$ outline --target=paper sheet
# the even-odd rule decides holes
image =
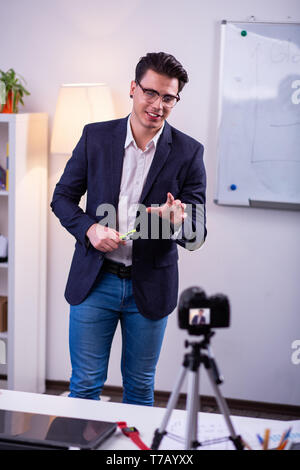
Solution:
[[[261,446],[258,441],[257,434],[264,438],[265,429],[270,428],[269,448],[276,448],[280,441],[282,435],[290,427],[292,427],[290,438],[294,442],[300,442],[300,421],[289,421],[267,420],[252,418],[232,416],[231,418],[236,433],[242,436],[243,440],[254,450],[260,450]],[[198,424],[198,441],[202,442],[208,440],[229,437],[229,432],[224,419],[222,415],[200,413]],[[185,449],[185,422],[171,418],[166,430],[173,435],[166,435],[163,439],[159,448],[163,450]],[[232,442],[229,439],[224,442],[217,444],[202,446],[197,449],[202,450],[234,450],[235,448]]]

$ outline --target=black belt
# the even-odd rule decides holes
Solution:
[[[132,266],[125,266],[124,264],[120,264],[116,262],[112,261],[108,259],[105,259],[103,265],[103,270],[110,273],[115,274],[119,277],[122,278],[126,278],[130,279],[131,277],[131,270]]]

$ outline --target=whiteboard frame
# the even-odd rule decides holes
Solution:
[[[219,201],[218,197],[219,169],[220,159],[218,155],[220,130],[222,114],[223,81],[224,59],[226,28],[227,24],[234,24],[238,23],[247,25],[248,24],[281,25],[293,25],[300,26],[300,23],[291,21],[283,22],[252,21],[236,20],[227,20],[223,19],[220,24],[221,28],[220,43],[220,61],[218,77],[218,98],[217,121],[217,162],[215,174],[215,182],[216,184],[214,193],[215,195],[213,201],[216,205],[222,206],[246,208],[262,208],[298,211],[300,210],[300,203],[294,203],[271,201],[262,201],[249,198],[249,202],[248,206],[243,204],[223,203]]]

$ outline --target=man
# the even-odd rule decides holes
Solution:
[[[176,308],[178,292],[177,244],[188,249],[196,249],[202,245],[206,237],[205,218],[205,189],[206,183],[202,145],[169,125],[166,120],[175,104],[180,100],[179,94],[188,79],[187,73],[173,56],[162,53],[148,53],[137,63],[135,80],[131,81],[130,94],[133,101],[132,111],[129,117],[106,122],[87,124],[55,190],[51,206],[63,225],[76,239],[75,251],[64,296],[70,304],[70,350],[72,369],[69,396],[98,399],[106,379],[111,344],[119,319],[122,332],[122,354],[121,367],[124,391],[123,403],[153,405],[154,378],[168,316]],[[133,240],[125,241],[119,237],[134,228],[138,229]],[[81,197],[87,190],[87,203],[85,212],[77,206]],[[116,212],[116,220],[106,223],[106,213],[112,207]],[[166,237],[166,225],[171,230]]]
[[[205,314],[203,309],[198,309],[198,312],[193,316],[191,324],[194,325],[203,324],[207,323],[206,322]]]

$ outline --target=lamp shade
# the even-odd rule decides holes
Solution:
[[[114,107],[109,87],[103,83],[93,83],[89,84],[65,84],[61,86],[59,93],[54,120],[51,144],[51,153],[57,153],[70,154],[76,145],[81,136],[83,128],[87,123],[110,120],[115,117]]]

